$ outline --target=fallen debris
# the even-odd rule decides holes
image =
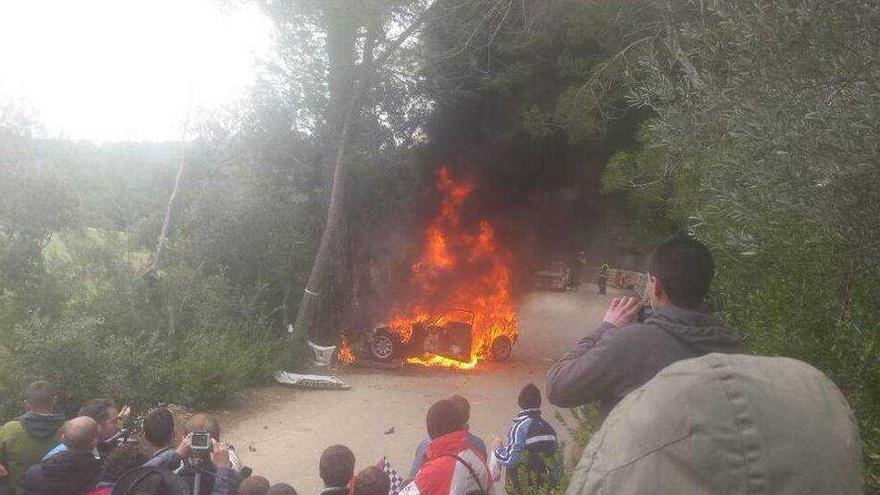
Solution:
[[[313,389],[346,390],[351,388],[335,375],[319,375],[299,374],[282,371],[277,371],[274,377],[276,381],[281,384],[294,386],[298,388]]]

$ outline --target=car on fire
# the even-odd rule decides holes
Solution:
[[[403,332],[393,329],[389,324],[381,324],[357,333],[345,335],[352,344],[356,357],[379,362],[388,362],[393,360],[420,357],[427,355],[436,355],[464,363],[471,362],[475,354],[497,361],[507,360],[517,340],[516,321],[506,322],[507,327],[488,343],[486,348],[473,350],[475,313],[465,310],[449,310],[413,323]],[[404,333],[409,333],[408,340],[403,337]]]

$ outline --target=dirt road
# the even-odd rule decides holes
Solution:
[[[503,436],[511,416],[517,412],[516,400],[519,388],[532,381],[543,390],[545,374],[550,364],[583,335],[597,326],[610,296],[598,296],[588,287],[581,292],[565,293],[535,293],[525,300],[520,309],[520,339],[510,359],[503,363],[480,363],[477,369],[467,372],[430,369],[383,371],[353,368],[340,370],[339,374],[353,389],[345,391],[307,391],[275,386],[251,391],[236,410],[223,415],[224,439],[236,446],[245,463],[274,482],[285,481],[304,494],[316,493],[321,485],[318,475],[318,459],[324,448],[335,443],[347,444],[356,454],[358,470],[385,456],[404,476],[408,472],[415,448],[425,434],[425,413],[433,402],[457,393],[469,398],[472,406],[471,430],[489,443],[494,435]],[[546,405],[544,414],[554,425],[561,437],[568,436],[555,419],[556,408]]]

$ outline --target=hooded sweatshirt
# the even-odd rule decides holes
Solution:
[[[10,422],[0,428],[0,461],[8,468],[13,494],[20,494],[25,474],[29,467],[40,462],[41,457],[60,440],[60,428],[64,421],[64,416],[60,414],[40,414],[28,412],[16,420]]]
[[[716,495],[854,495],[863,493],[862,445],[853,413],[837,387],[821,372],[805,363],[791,359],[735,355],[710,354],[703,357],[681,361],[663,370],[652,380],[626,397],[612,412],[591,439],[573,473],[565,495],[668,495],[693,494]]]
[[[99,479],[103,463],[100,459],[96,459],[91,451],[84,451],[66,450],[33,466],[28,470],[24,484],[24,495],[81,495],[94,486]]]
[[[597,401],[601,418],[605,418],[618,402],[631,391],[651,380],[659,371],[677,361],[701,356],[710,353],[738,353],[740,340],[730,329],[707,313],[672,307],[658,309],[643,323],[634,323],[617,328],[605,322],[598,330],[584,338],[549,370],[547,378],[547,397],[550,402],[561,407],[573,407]]]

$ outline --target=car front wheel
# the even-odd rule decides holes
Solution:
[[[493,340],[490,350],[490,355],[493,361],[503,361],[509,358],[512,352],[513,343],[509,337],[505,336],[500,336]]]
[[[373,336],[370,341],[369,348],[371,356],[375,361],[389,361],[396,356],[400,343],[398,338],[393,334],[386,330],[378,330]]]

